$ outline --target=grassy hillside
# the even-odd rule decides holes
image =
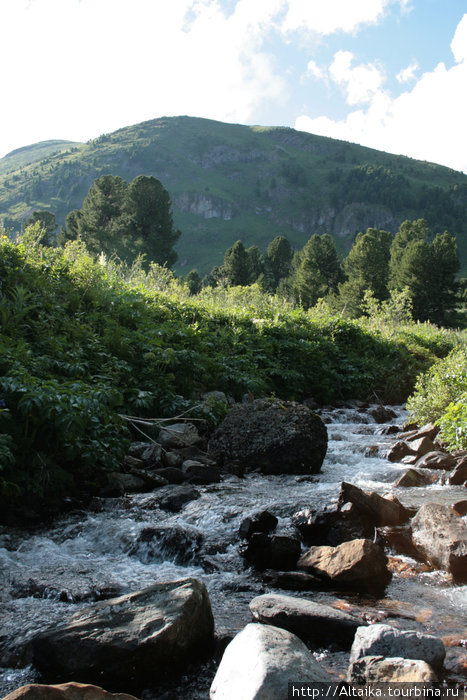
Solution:
[[[122,129],[89,142],[23,165],[5,175],[0,171],[0,218],[13,225],[23,220],[36,208],[51,209],[62,224],[70,209],[79,208],[88,189],[96,177],[109,173],[131,180],[139,174],[153,175],[160,179],[171,195],[175,222],[183,234],[177,247],[179,255],[178,267],[183,273],[196,266],[203,273],[222,261],[224,251],[240,237],[246,246],[255,244],[263,248],[279,233],[287,235],[295,247],[301,247],[312,234],[328,232],[334,235],[341,251],[348,250],[356,233],[372,225],[395,232],[403,219],[426,218],[433,232],[448,230],[457,236],[464,270],[467,266],[467,176],[447,168],[285,128],[250,127],[188,117],[157,119]]]
[[[48,158],[53,155],[70,149],[80,144],[71,141],[57,140],[50,140],[16,149],[8,154],[0,160],[0,175],[5,175],[8,173],[16,171],[23,167]]]

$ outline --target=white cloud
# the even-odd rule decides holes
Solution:
[[[297,129],[354,142],[375,148],[435,162],[467,172],[467,153],[459,141],[464,137],[467,118],[467,13],[458,25],[451,47],[456,64],[448,69],[444,63],[439,63],[433,71],[424,73],[411,89],[392,99],[380,89],[374,92],[366,109],[351,111],[344,120],[334,120],[324,116],[313,118],[303,115],[297,118],[295,125]]]
[[[328,72],[326,67],[320,66],[314,61],[310,60],[307,65],[307,69],[306,74],[307,76],[311,76],[317,79],[322,80],[327,80],[328,76]]]
[[[261,48],[266,27],[271,27],[284,0],[238,0],[233,13],[227,15],[217,0],[172,0],[166,3],[142,0],[0,0],[0,25],[2,29],[0,48],[0,63],[8,68],[0,76],[0,93],[3,97],[2,132],[5,139],[17,133],[17,143],[9,142],[8,149],[49,138],[66,138],[84,140],[119,127],[163,115],[187,114],[240,122],[248,121],[260,103],[287,95],[287,82],[275,68],[275,58]]]
[[[419,67],[418,62],[413,62],[408,66],[400,71],[396,76],[397,81],[400,83],[406,83],[411,81],[415,78],[415,74]]]
[[[377,23],[382,17],[386,7],[393,0],[325,0],[287,0],[287,10],[282,27],[283,31],[309,30],[324,35],[331,34],[338,31],[342,31],[350,33],[355,32],[361,25]]]
[[[375,64],[363,64],[353,67],[354,55],[348,51],[338,51],[335,55],[332,63],[329,69],[329,73],[334,82],[343,87],[346,92],[347,103],[352,106],[369,102],[379,92],[384,79],[383,71]]]

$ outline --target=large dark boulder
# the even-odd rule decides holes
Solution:
[[[208,651],[213,641],[214,624],[209,598],[204,584],[194,579],[184,579],[173,582],[159,583],[140,591],[98,603],[79,611],[66,624],[55,627],[39,635],[32,641],[33,663],[46,680],[76,680],[87,683],[105,682],[122,690],[138,689],[149,685],[170,674],[181,671],[190,663]]]
[[[213,435],[209,443],[209,454],[228,471],[238,472],[258,470],[266,474],[304,474],[317,473],[320,469],[326,453],[327,445],[327,432],[326,427],[320,417],[304,405],[294,402],[261,399],[248,403],[236,404]]]
[[[247,543],[242,544],[239,549],[241,555],[252,565],[259,569],[272,569],[283,570],[294,569],[297,562],[300,556],[301,548],[299,540],[293,537],[276,535],[271,536],[264,533],[253,533]]]

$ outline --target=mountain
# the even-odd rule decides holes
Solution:
[[[0,160],[0,217],[7,226],[18,226],[36,209],[50,209],[62,225],[69,210],[79,208],[94,179],[108,173],[121,176],[128,181],[141,174],[157,176],[170,193],[176,226],[183,232],[178,245],[178,270],[184,274],[194,267],[203,273],[222,261],[225,250],[240,238],[246,246],[257,245],[263,249],[279,233],[286,235],[297,249],[314,233],[332,233],[342,253],[349,249],[356,233],[371,226],[395,232],[404,219],[426,218],[433,233],[446,230],[457,236],[464,275],[467,271],[467,175],[445,167],[283,127],[246,126],[190,117],[173,117],[156,119],[121,129],[83,144],[68,142],[45,142],[17,150]]]

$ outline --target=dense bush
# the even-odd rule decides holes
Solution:
[[[412,325],[390,334],[333,316],[324,306],[308,312],[292,308],[283,300],[265,295],[258,287],[205,290],[195,297],[165,269],[153,264],[144,272],[139,260],[131,267],[112,260],[93,260],[78,240],[59,250],[40,245],[40,228],[32,227],[17,246],[5,238],[0,243],[0,491],[5,495],[39,496],[90,488],[104,468],[116,468],[124,455],[130,437],[121,415],[171,416],[196,404],[202,392],[213,389],[224,390],[239,400],[245,392],[298,399],[311,395],[323,403],[340,399],[377,397],[386,402],[403,401],[413,388],[417,373],[452,348],[452,341],[429,325]]]
[[[450,449],[467,449],[467,351],[463,348],[459,348],[450,353],[447,357],[433,365],[427,372],[421,375],[417,381],[414,394],[409,398],[407,405],[411,416],[421,424],[429,421],[437,422],[441,429],[441,436]]]

